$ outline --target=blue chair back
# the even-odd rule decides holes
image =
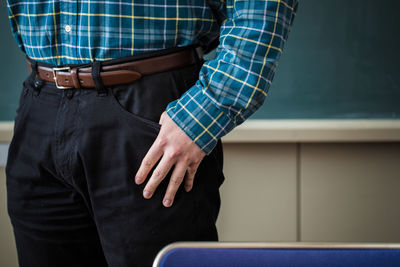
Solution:
[[[167,246],[159,252],[154,262],[153,267],[182,267],[186,266],[193,267],[212,267],[216,266],[221,267],[262,267],[266,266],[283,267],[308,267],[321,266],[325,267],[348,266],[361,266],[365,267],[372,266],[393,266],[400,267],[400,244],[378,244],[344,243],[306,243],[302,242],[292,243],[255,243],[239,242],[235,243],[213,242],[178,242]]]

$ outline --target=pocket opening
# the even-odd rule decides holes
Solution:
[[[159,123],[146,118],[132,112],[128,111],[125,107],[121,105],[116,96],[113,90],[113,87],[109,87],[109,96],[114,107],[118,113],[122,115],[128,119],[132,119],[138,121],[140,121],[154,128],[158,131],[160,130],[161,126]]]

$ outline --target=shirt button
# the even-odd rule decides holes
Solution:
[[[71,26],[70,25],[66,25],[65,28],[64,28],[67,33],[69,33],[71,30]]]

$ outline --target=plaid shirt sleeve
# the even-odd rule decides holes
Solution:
[[[227,18],[223,22],[220,29],[219,44],[216,50],[216,55],[215,59],[207,61],[203,64],[199,74],[199,80],[178,99],[168,104],[166,111],[169,116],[207,155],[211,153],[219,138],[225,135],[242,123],[262,105],[273,78],[276,67],[284,45],[289,33],[298,5],[298,0],[286,1],[274,0],[260,1],[235,0],[231,7],[227,0]]]

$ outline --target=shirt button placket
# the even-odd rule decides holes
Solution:
[[[60,25],[62,25],[61,35],[62,39],[61,40],[62,44],[63,54],[69,57],[75,57],[73,45],[75,44],[75,36],[73,32],[78,25],[74,25],[75,17],[76,12],[77,14],[77,8],[76,3],[72,3],[72,1],[60,1],[60,6],[61,6],[60,10],[68,10],[68,13],[62,13],[60,17],[61,18]],[[65,64],[69,64],[72,59],[64,58],[62,59]]]
[[[72,28],[71,25],[66,25],[65,28],[64,27],[66,33],[70,33]]]

